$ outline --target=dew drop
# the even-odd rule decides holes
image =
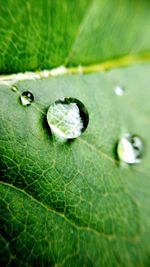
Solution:
[[[133,164],[138,163],[141,161],[141,158],[143,154],[144,147],[143,142],[139,136],[135,135],[126,134],[126,135],[121,138],[118,143],[117,147],[117,151],[118,157],[120,160],[129,164]]]
[[[21,103],[23,106],[27,106],[31,104],[34,100],[34,97],[32,93],[28,91],[24,91],[21,95],[20,97]]]
[[[89,115],[87,110],[83,103],[81,102],[77,99],[69,97],[65,97],[65,98],[58,100],[53,104],[49,107],[47,114],[47,120],[53,134],[62,139],[72,139],[76,138],[82,134],[84,132],[88,125],[89,119]]]
[[[120,86],[116,86],[114,90],[114,91],[117,96],[122,96],[124,93],[124,88],[123,88]]]
[[[11,88],[12,91],[15,92],[17,91],[17,87],[14,85],[12,85]]]

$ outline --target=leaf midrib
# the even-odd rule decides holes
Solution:
[[[4,74],[0,75],[0,85],[2,84],[11,85],[19,81],[28,80],[33,80],[47,78],[55,76],[74,74],[83,74],[99,72],[105,71],[110,69],[122,67],[143,63],[150,62],[150,52],[145,52],[147,53],[128,55],[109,60],[107,61],[101,62],[97,64],[85,65],[81,65],[74,67],[70,67],[60,66],[56,68],[48,70],[43,70],[39,71],[39,70],[32,71],[28,71],[23,73],[21,72],[12,74],[8,74],[4,75]]]

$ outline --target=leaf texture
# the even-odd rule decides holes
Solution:
[[[149,149],[148,136],[149,132],[148,115],[148,105],[141,110],[142,104],[146,103],[147,91],[141,91],[144,85],[148,85],[150,67],[146,64],[122,69],[118,69],[105,73],[82,75],[73,75],[46,79],[39,81],[24,81],[17,84],[18,91],[14,92],[5,86],[1,87],[1,143],[2,175],[1,192],[2,222],[1,226],[3,262],[9,266],[87,266],[149,266],[149,237],[150,227],[149,220],[150,216],[149,207],[150,186],[149,173]],[[49,132],[45,117],[48,106],[60,97],[70,95],[83,101],[89,110],[90,120],[88,128],[80,138],[65,144],[53,140]],[[115,156],[116,142],[124,132],[138,133],[145,140],[146,152],[140,165],[133,166],[123,166],[119,164]],[[25,90],[29,90],[34,94],[35,102],[29,107],[23,107],[20,103],[20,93]],[[121,97],[116,96],[113,87],[119,84],[125,87],[125,94]],[[135,82],[134,76],[138,77]]]
[[[150,44],[150,18],[149,14],[150,8],[150,2],[147,0],[142,1],[116,0],[80,0],[80,2],[76,0],[72,1],[68,0],[58,1],[29,0],[31,1],[22,0],[21,5],[19,0],[1,0],[0,37],[1,41],[0,46],[0,73],[13,73],[31,70],[50,69],[62,65],[87,65],[124,56],[128,54],[138,54],[150,51],[149,42]]]
[[[0,204],[0,233],[0,256],[1,266],[14,267],[52,266],[59,267],[146,267],[150,265],[150,180],[149,174],[150,148],[149,135],[150,127],[149,120],[150,110],[148,101],[150,93],[150,85],[149,81],[150,65],[144,61],[149,58],[150,50],[150,1],[108,0],[73,0],[54,1],[32,0],[1,0],[0,33],[0,73],[5,75],[0,77],[0,157],[1,161]],[[83,102],[88,109],[90,118],[88,127],[84,133],[77,139],[63,143],[56,140],[52,135],[46,119],[46,114],[49,107],[54,101],[65,96],[74,97]],[[144,154],[141,163],[131,166],[119,162],[116,152],[116,146],[118,141],[125,133],[138,134],[144,142]],[[67,75],[22,81],[22,77],[33,78],[36,74],[40,76],[39,70],[52,70],[60,65],[67,66]],[[30,91],[34,96],[34,102],[28,107],[21,106],[20,97],[23,91]],[[18,90],[13,91],[8,80],[10,73],[19,75],[10,78]],[[116,96],[115,91],[115,86],[120,86],[124,89],[122,96]],[[140,64],[136,62],[138,57],[144,59]],[[134,66],[126,66],[134,62]],[[30,75],[27,71],[34,71]],[[110,68],[107,72],[102,70]],[[125,68],[119,67],[126,64]],[[83,72],[92,72],[87,74]],[[77,73],[73,75],[68,73]]]

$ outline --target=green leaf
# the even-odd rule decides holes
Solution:
[[[150,18],[149,14],[150,6],[150,1],[146,0],[141,1],[119,0],[79,0],[70,1],[70,0],[57,1],[29,0],[31,1],[22,0],[21,5],[19,0],[1,0],[0,36],[1,34],[0,52],[1,56],[0,61],[0,73],[10,73],[29,70],[50,69],[62,65],[73,65],[98,63],[113,58],[117,58],[129,54],[135,54],[150,51]]]
[[[148,266],[150,241],[149,236],[150,227],[149,222],[150,214],[149,207],[150,185],[148,164],[150,156],[148,138],[149,133],[146,101],[147,97],[150,65],[141,65],[109,72],[105,74],[73,75],[53,78],[37,81],[25,81],[18,84],[18,91],[14,92],[5,86],[1,87],[1,140],[2,178],[1,189],[2,205],[2,222],[1,227],[3,244],[2,248],[4,252],[2,260],[9,265],[26,266],[51,266],[55,265],[66,266]],[[49,105],[64,95],[78,98],[85,103],[89,111],[90,121],[88,128],[80,138],[66,144],[53,141],[48,129],[45,119],[45,114]],[[115,147],[117,141],[124,132],[138,133],[144,139],[147,152],[140,165],[132,166],[119,166],[115,158]],[[35,102],[29,107],[23,107],[20,103],[20,93],[28,89],[34,94]],[[114,92],[115,83],[125,87],[125,94],[121,97],[116,96]],[[147,90],[143,91],[143,85],[147,85]],[[141,109],[144,102],[145,108]]]
[[[56,1],[35,1],[1,0],[1,17],[0,72],[4,74],[32,70],[36,71],[31,73],[20,73],[13,75],[4,75],[0,77],[0,135],[1,181],[0,212],[1,216],[0,259],[2,266],[30,267],[35,266],[86,267],[117,267],[145,267],[150,265],[150,185],[149,172],[150,150],[149,133],[150,129],[149,120],[149,107],[150,85],[149,80],[150,64],[143,62],[149,58],[150,44],[150,30],[149,1],[108,0]],[[65,96],[70,96],[78,99],[84,103],[88,110],[90,118],[88,128],[79,138],[68,142],[60,142],[52,137],[46,118],[46,114],[49,107],[54,101]],[[144,153],[142,161],[138,164],[129,165],[119,162],[116,153],[116,144],[124,133],[138,134],[144,140]],[[34,102],[28,107],[21,105],[20,96],[23,91],[30,91],[34,96]],[[116,86],[124,88],[123,96],[117,96],[114,91]],[[66,68],[50,69],[61,65],[68,66]],[[134,66],[119,67],[132,64]],[[57,74],[67,74],[61,76]]]

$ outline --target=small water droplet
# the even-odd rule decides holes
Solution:
[[[12,85],[11,88],[12,91],[15,92],[17,91],[17,87],[14,85]]]
[[[122,96],[124,93],[124,88],[123,88],[120,86],[116,86],[114,90],[116,95],[118,96]]]
[[[20,97],[21,103],[23,106],[27,106],[31,104],[34,100],[34,97],[32,93],[28,91],[24,91],[21,95]]]
[[[131,164],[139,163],[143,154],[144,147],[142,139],[139,136],[135,135],[127,134],[121,138],[118,143],[117,147],[117,151],[118,157],[120,160],[125,162]]]
[[[47,114],[47,120],[53,134],[63,139],[72,139],[76,138],[82,134],[84,132],[88,125],[89,119],[89,115],[87,110],[83,103],[81,102],[77,99],[69,97],[65,97],[65,98],[58,100],[53,104],[49,107]]]

